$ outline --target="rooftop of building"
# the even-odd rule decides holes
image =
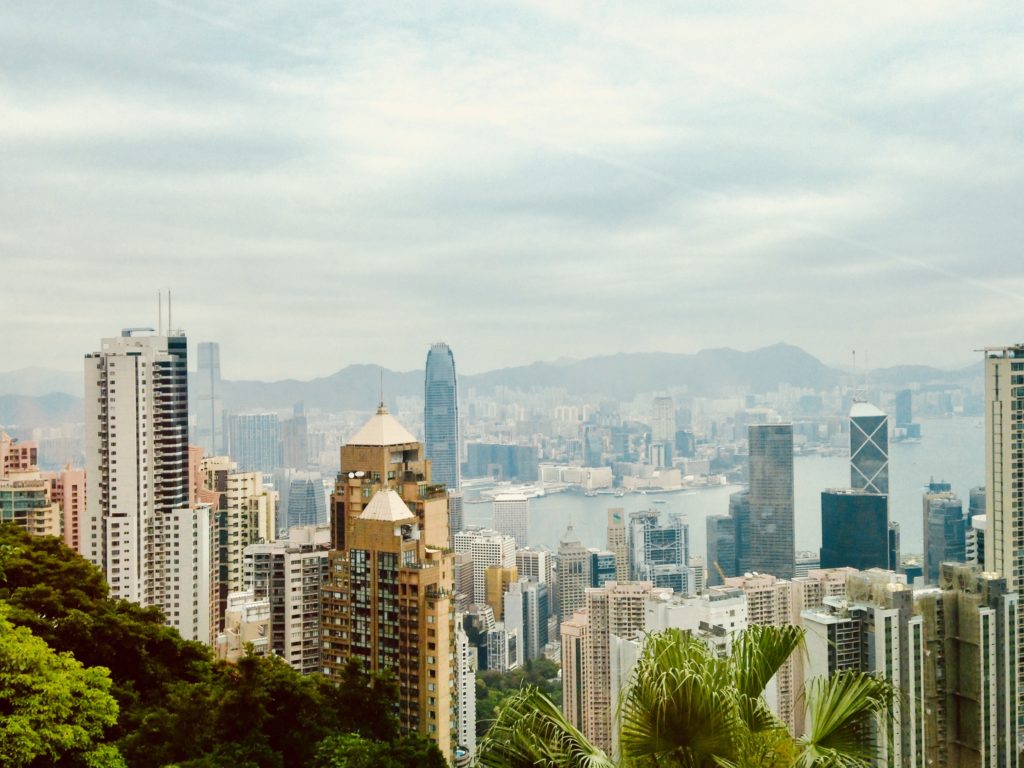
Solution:
[[[360,519],[369,520],[376,520],[392,522],[397,522],[415,519],[415,515],[411,512],[399,495],[394,490],[386,489],[377,492],[360,515]]]
[[[377,411],[357,432],[346,445],[361,446],[394,446],[418,443],[417,439],[390,414],[382,402]]]
[[[848,418],[879,417],[884,417],[887,415],[876,406],[866,401],[857,401],[852,404]]]

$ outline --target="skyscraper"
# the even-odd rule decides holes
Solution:
[[[450,490],[460,490],[460,462],[457,383],[454,358],[451,350],[446,343],[434,343],[427,354],[425,374],[424,439],[426,455],[432,462],[434,482],[445,484]]]
[[[984,547],[985,570],[998,572],[1006,581],[1006,592],[1021,594],[1024,589],[1024,491],[1021,480],[1021,467],[1024,463],[1024,343],[1012,346],[985,349],[985,409],[986,473],[985,492],[986,526]],[[1024,655],[1019,655],[1015,684],[1010,690],[1016,695],[1018,719],[1021,715],[1021,692],[1024,688]],[[1020,649],[1024,636],[1024,618],[1018,612],[1014,620],[1017,626],[1016,645]]]
[[[790,578],[794,575],[795,561],[793,460],[793,436],[791,424],[761,424],[749,426],[749,490],[746,501],[745,519],[736,519],[737,573],[755,572],[771,574],[780,578]]]
[[[231,413],[227,419],[227,452],[237,463],[240,470],[270,473],[281,465],[281,445],[279,420],[276,413],[270,412]]]
[[[625,513],[623,508],[609,508],[608,513],[607,540],[607,549],[615,554],[616,566],[616,582],[630,581],[629,552],[627,534],[625,523]]]
[[[590,552],[580,541],[571,523],[559,543],[557,568],[558,606],[559,621],[565,621],[572,617],[575,612],[584,606],[585,591],[590,585]]]
[[[157,594],[163,592],[161,564],[154,555],[159,549],[154,529],[158,520],[188,502],[187,363],[187,342],[184,334],[161,336],[138,329],[125,329],[120,337],[102,339],[101,351],[85,355],[85,414],[87,489],[86,521],[81,532],[83,555],[103,569],[113,596],[146,605],[159,604]]]
[[[191,442],[202,447],[206,455],[218,455],[224,452],[226,447],[223,432],[224,423],[223,416],[222,389],[219,353],[219,344],[215,342],[200,342],[197,346],[197,369],[194,381],[196,431]]]
[[[851,484],[852,488],[880,494],[889,494],[888,443],[888,419],[886,414],[870,403],[858,401],[852,405],[849,418],[850,424]]]
[[[940,567],[943,562],[966,563],[966,539],[970,521],[964,514],[962,501],[958,495],[948,490],[936,492],[926,492],[923,497],[924,567],[924,576],[929,584],[939,584]]]
[[[507,493],[498,495],[494,498],[492,513],[492,527],[499,532],[514,537],[517,549],[528,546],[527,538],[529,525],[530,501],[528,497],[522,494]]]
[[[457,533],[454,538],[454,552],[459,553],[468,553],[472,556],[473,588],[472,602],[481,607],[486,601],[486,572],[488,568],[495,567],[513,570],[516,566],[516,549],[513,537],[488,529],[477,529]]]
[[[861,570],[876,568],[897,570],[900,564],[890,562],[890,540],[887,495],[851,489],[829,489],[821,493],[821,518],[822,546],[820,552],[820,568],[852,567]]]
[[[736,553],[736,517],[732,515],[709,515],[706,519],[706,533],[708,568],[708,586],[723,585],[725,577],[729,577],[738,575],[736,571],[737,558]]]

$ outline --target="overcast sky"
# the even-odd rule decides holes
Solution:
[[[364,361],[406,370],[422,366],[430,341],[447,340],[466,373],[540,360],[630,351],[693,351],[718,345],[749,349],[783,340],[832,363],[847,364],[855,347],[872,364],[969,364],[980,346],[1024,341],[1024,22],[1019,3],[706,3],[487,2],[404,3],[129,0],[87,3],[32,1],[0,4],[0,274],[4,313],[1,367],[81,368],[81,356],[123,326],[156,324],[156,290],[174,292],[174,321],[193,341],[218,340],[225,378],[308,378]]]

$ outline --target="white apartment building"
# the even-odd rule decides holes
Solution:
[[[457,737],[458,745],[466,750],[468,758],[472,758],[476,751],[476,673],[478,662],[475,648],[471,645],[461,622],[455,622],[455,650],[458,715]]]
[[[271,608],[270,649],[303,674],[321,672],[320,631],[321,607],[321,588],[328,574],[329,528],[308,526],[291,528],[287,538],[273,543],[251,545],[245,549],[244,559],[246,584],[256,597],[269,599]]]

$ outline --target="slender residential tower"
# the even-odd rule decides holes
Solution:
[[[458,491],[460,487],[460,466],[457,383],[454,359],[451,349],[444,343],[435,343],[431,347],[426,360],[425,382],[424,434],[426,457],[431,461],[433,482],[445,484],[450,491]]]

